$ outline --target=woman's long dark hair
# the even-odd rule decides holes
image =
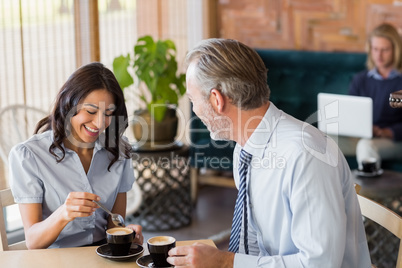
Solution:
[[[95,62],[83,66],[78,69],[72,74],[59,91],[52,113],[38,122],[35,131],[37,133],[49,130],[53,130],[54,140],[49,148],[49,152],[56,157],[57,162],[61,162],[65,156],[65,151],[62,145],[64,139],[68,137],[70,130],[71,123],[69,121],[71,117],[76,115],[79,102],[95,90],[104,89],[111,93],[114,99],[115,109],[110,125],[105,129],[105,149],[110,152],[113,156],[107,170],[118,160],[120,155],[126,158],[130,158],[131,145],[121,137],[128,126],[128,116],[123,93],[113,73],[102,64]],[[58,156],[55,152],[56,148],[62,151],[62,157]]]

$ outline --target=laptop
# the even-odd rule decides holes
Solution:
[[[373,105],[371,97],[364,97],[338,94],[320,93],[317,95],[318,113],[318,128],[322,131],[328,134],[334,135],[364,138],[372,138],[373,116]]]

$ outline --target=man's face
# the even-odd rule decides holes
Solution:
[[[211,138],[215,140],[229,140],[231,131],[230,132],[232,124],[231,125],[229,118],[221,115],[216,112],[208,99],[202,94],[200,89],[195,78],[194,63],[191,63],[187,71],[186,78],[186,91],[189,98],[193,105],[193,111],[201,120],[206,126],[210,132]]]
[[[393,63],[393,47],[391,41],[386,38],[380,37],[372,37],[371,40],[371,49],[370,53],[374,63],[378,70],[379,69],[387,69],[392,67]]]

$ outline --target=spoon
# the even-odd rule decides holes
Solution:
[[[95,203],[106,212],[111,216],[112,221],[116,226],[120,226],[125,227],[125,222],[123,218],[120,214],[113,213],[105,207],[105,206],[98,202],[94,200],[92,201]]]

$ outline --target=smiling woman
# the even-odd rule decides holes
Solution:
[[[127,112],[122,91],[112,72],[100,63],[93,63],[83,66],[73,73],[59,91],[52,113],[40,121],[33,137],[13,148],[10,153],[11,188],[16,202],[19,206],[24,226],[27,248],[63,247],[80,246],[105,243],[105,229],[112,227],[113,223],[106,213],[98,208],[94,201],[100,201],[112,212],[125,216],[126,206],[126,192],[130,190],[134,181],[134,175],[130,153],[131,148],[123,134],[128,125]],[[129,225],[137,234],[137,242],[142,243],[141,225]]]
[[[71,143],[78,146],[82,143],[88,143],[91,147],[101,133],[110,125],[115,108],[113,95],[106,90],[102,89],[91,91],[84,100],[80,101],[79,107],[77,114],[71,118],[71,134],[67,138]]]
[[[109,127],[111,123],[114,110],[115,110],[114,99],[113,95],[107,89],[100,89],[90,92],[79,104],[78,112],[70,118],[71,128],[71,134],[67,136],[64,142],[65,146],[73,151],[77,152],[84,167],[85,172],[87,173],[89,169],[92,157],[94,144],[102,132]]]
[[[0,110],[16,105],[24,105],[49,112],[59,88],[73,71],[84,63],[91,61],[100,61],[110,68],[115,55],[131,52],[135,40],[140,36],[148,34],[173,39],[176,43],[181,60],[187,48],[187,0],[138,1],[126,0],[108,0],[86,1],[58,0],[32,0],[26,1],[0,0],[0,48],[1,53],[0,62]],[[23,140],[9,127],[13,117],[8,115],[5,119],[10,120],[2,130],[2,136],[10,144],[14,145]],[[8,160],[0,161],[0,189],[9,187]],[[138,102],[133,92],[125,91],[126,102],[130,116],[138,106]],[[39,120],[33,120],[32,112],[21,117],[30,124],[25,127],[17,126],[28,135],[32,135],[35,125],[29,125]],[[7,214],[7,232],[13,231],[16,226],[13,215],[19,211]],[[128,130],[125,134],[130,140],[134,139],[132,131]],[[99,31],[97,40],[93,37]],[[18,222],[21,227],[21,220],[18,216]],[[201,13],[201,9],[197,8],[197,12]],[[20,236],[16,239],[24,239]],[[191,30],[192,35],[196,32]]]
[[[127,111],[122,91],[116,80],[112,72],[99,63],[91,63],[80,68],[74,72],[62,87],[56,99],[56,104],[51,115],[40,121],[35,132],[52,129],[55,133],[55,140],[51,146],[50,151],[56,158],[59,163],[64,157],[64,148],[60,145],[67,140],[68,144],[73,144],[76,148],[69,148],[77,151],[81,148],[91,148],[95,139],[86,141],[85,137],[79,134],[83,132],[81,128],[85,125],[94,129],[100,130],[95,137],[96,139],[105,130],[105,147],[113,156],[113,160],[110,162],[109,167],[118,159],[120,153],[129,158],[130,145],[126,141],[121,139],[124,131],[128,125]],[[55,153],[56,148],[60,149],[63,155],[60,159]],[[109,116],[102,117],[104,114]]]

